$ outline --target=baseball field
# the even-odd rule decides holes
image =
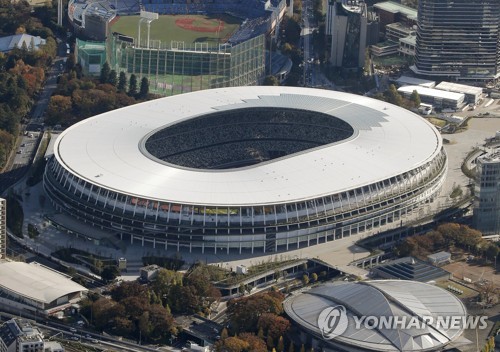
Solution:
[[[170,43],[170,41],[182,41],[187,45],[200,42],[215,43],[224,43],[239,27],[241,20],[226,14],[218,15],[160,15],[158,20],[154,20],[151,24],[150,31],[150,40],[166,43]],[[138,30],[139,16],[121,16],[112,25],[111,30],[137,39],[138,35]],[[141,43],[147,37],[147,26],[144,22],[141,26]]]

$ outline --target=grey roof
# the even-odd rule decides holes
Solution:
[[[371,272],[375,275],[385,278],[405,280],[412,280],[422,282],[428,282],[435,279],[449,276],[449,272],[413,257],[405,257],[392,261],[388,264],[377,266],[373,268]]]
[[[374,8],[377,8],[388,12],[395,13],[400,13],[404,14],[407,18],[414,20],[417,20],[417,16],[418,14],[417,10],[401,4],[393,1],[385,1],[387,2],[382,2],[374,4]]]
[[[35,50],[38,50],[40,45],[44,45],[47,41],[38,36],[34,36],[27,34],[17,34],[0,38],[0,52],[8,52],[16,47],[21,48],[24,43],[29,50],[31,44],[33,43]]]
[[[481,95],[483,91],[482,87],[478,87],[467,85],[449,82],[443,81],[434,88],[438,89],[452,92],[459,93],[475,95]]]
[[[434,253],[427,256],[429,259],[434,260],[443,260],[450,259],[451,257],[451,253],[443,251],[435,253]]]
[[[337,193],[377,182],[414,169],[431,161],[442,151],[442,141],[438,131],[429,123],[414,113],[391,104],[362,96],[325,90],[290,87],[259,87],[255,86],[213,89],[162,98],[116,110],[81,121],[62,132],[54,145],[54,154],[60,164],[72,173],[92,184],[126,194],[150,199],[183,204],[234,206],[273,204],[307,200]],[[183,120],[222,110],[244,109],[251,107],[278,107],[315,111],[330,115],[345,121],[354,128],[354,136],[344,140],[248,167],[220,170],[187,169],[163,162],[142,152],[140,146],[145,137],[152,132]]]
[[[438,349],[459,337],[463,330],[463,326],[452,330],[434,323],[427,324],[421,329],[391,329],[383,327],[372,329],[361,328],[357,330],[354,317],[366,316],[389,317],[393,316],[410,318],[415,316],[420,318],[429,317],[466,316],[466,310],[462,303],[450,293],[440,288],[427,284],[411,281],[389,280],[331,283],[314,288],[301,294],[295,295],[285,301],[284,306],[286,312],[293,320],[318,338],[322,336],[317,320],[319,315],[325,308],[343,305],[347,311],[347,330],[331,342],[361,349],[377,351],[428,351]],[[328,340],[324,340],[327,345]]]
[[[71,277],[64,275],[37,263],[11,262],[0,262],[0,288],[10,291],[39,302],[50,303],[63,296],[73,293],[87,291],[86,288],[71,280]]]

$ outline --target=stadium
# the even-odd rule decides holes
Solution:
[[[136,0],[71,0],[68,7],[69,19],[79,36],[105,42],[105,55],[86,50],[84,44],[77,41],[75,52],[86,74],[99,74],[102,65],[106,60],[115,71],[149,78],[151,91],[166,96],[212,88],[261,84],[265,74],[265,59],[266,35],[279,32],[279,23],[286,11],[286,0],[268,0],[263,2],[258,0],[243,0],[181,1],[149,0],[140,3]]]
[[[55,142],[53,158],[48,162],[44,176],[44,189],[57,209],[131,243],[135,241],[158,248],[197,251],[272,252],[295,249],[366,232],[390,222],[398,222],[415,209],[436,197],[445,179],[447,160],[438,131],[423,119],[407,110],[373,99],[340,92],[294,87],[234,87],[201,91],[159,99],[113,111],[87,119],[65,130]]]
[[[449,350],[471,342],[461,336],[467,325],[467,312],[462,302],[451,293],[432,285],[414,281],[398,280],[379,280],[381,281],[341,282],[322,285],[292,296],[284,302],[284,308],[286,313],[301,331],[301,342],[322,350],[333,351],[365,352],[369,351],[400,352]],[[340,334],[336,336],[325,334],[330,329],[325,329],[322,318],[328,311],[339,323],[335,327]],[[355,320],[363,317],[367,319],[365,324],[358,324]],[[451,317],[458,320],[460,317],[459,323],[452,323]]]

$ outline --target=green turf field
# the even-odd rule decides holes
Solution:
[[[210,43],[225,42],[229,36],[237,30],[241,22],[241,20],[225,14],[220,15],[160,15],[158,20],[152,21],[150,31],[150,40],[160,40],[161,42],[170,44],[170,40],[183,41],[187,45],[198,42],[206,42]],[[112,26],[111,30],[137,39],[137,35],[139,16],[122,16]],[[193,26],[210,28],[208,27],[216,28],[219,23],[223,23],[223,28],[218,32],[203,32],[181,28],[176,24],[176,20],[181,20],[189,19]],[[144,22],[141,27],[141,42],[146,39],[147,33],[147,26]]]

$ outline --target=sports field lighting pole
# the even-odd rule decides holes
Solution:
[[[62,19],[63,9],[62,0],[58,0],[58,4],[57,13],[58,13],[57,24],[60,26],[62,26]]]
[[[140,17],[138,25],[138,40],[139,46],[141,45],[140,40],[140,34],[141,26],[142,22],[146,21],[147,23],[147,39],[146,48],[149,48],[150,32],[150,28],[151,22],[158,19],[158,14],[153,12],[143,11],[141,9],[140,16]]]

